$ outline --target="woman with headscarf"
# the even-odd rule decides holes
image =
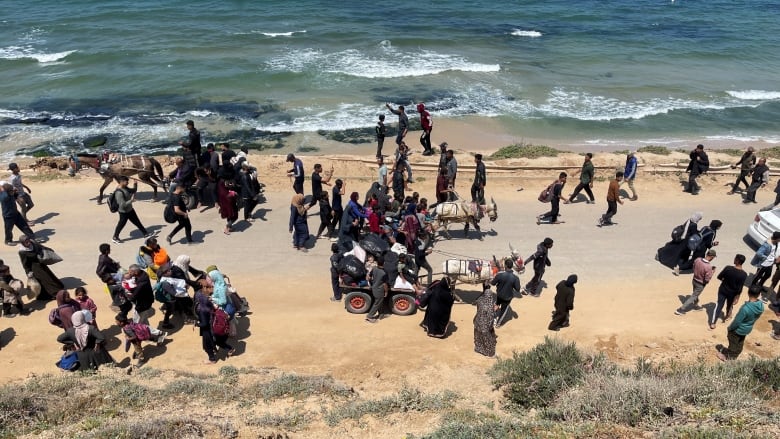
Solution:
[[[682,229],[679,241],[672,240],[666,243],[663,247],[659,248],[656,255],[656,259],[661,263],[666,266],[673,269],[675,274],[679,274],[679,264],[685,261],[689,258],[691,252],[688,248],[688,240],[690,236],[698,233],[698,228],[697,223],[702,219],[703,215],[701,212],[695,212],[690,218],[681,225]]]
[[[43,252],[42,246],[31,239],[31,238],[25,235],[20,235],[19,240],[18,252],[22,265],[29,278],[30,274],[41,284],[41,291],[36,300],[52,300],[59,290],[63,289],[64,285],[48,266],[40,262],[39,257]]]
[[[693,250],[691,256],[686,260],[679,264],[679,270],[692,270],[694,262],[699,257],[703,258],[708,250],[713,247],[718,245],[719,243],[716,238],[718,230],[722,227],[722,222],[719,220],[712,220],[709,225],[702,228],[699,233],[701,240],[697,248]]]
[[[92,325],[88,324],[92,317],[89,311],[82,310],[72,314],[69,320],[71,326],[58,336],[57,341],[69,347],[77,352],[80,370],[98,369],[100,365],[114,363],[114,360],[106,350],[104,345],[105,337],[102,332]]]
[[[297,250],[301,250],[306,251],[305,244],[309,237],[309,231],[307,221],[307,212],[310,206],[304,206],[304,194],[296,194],[292,197],[290,209],[289,232],[293,234],[293,247]]]
[[[188,295],[187,287],[191,287],[195,289],[199,288],[198,278],[206,274],[190,266],[190,257],[187,255],[179,255],[174,261],[170,268],[169,277],[183,281],[185,285],[184,289],[178,289],[174,296],[175,300],[174,307],[175,311],[184,315],[186,320],[193,320],[197,317],[193,313],[193,299]],[[191,275],[196,277],[196,279],[192,279]]]
[[[56,293],[56,298],[57,308],[63,329],[67,330],[72,327],[71,319],[74,313],[81,311],[81,308],[79,303],[70,297],[68,291],[63,289]]]
[[[231,356],[235,353],[235,349],[227,343],[227,336],[215,336],[212,331],[211,326],[211,316],[215,306],[213,299],[213,295],[214,287],[203,280],[199,289],[194,295],[196,313],[198,317],[198,321],[197,325],[202,339],[202,348],[207,353],[208,357],[205,364],[214,364],[217,362],[216,351],[217,346],[227,351],[227,357]]]
[[[227,283],[225,280],[224,276],[215,265],[207,267],[208,278],[209,276],[213,290],[210,298],[213,303],[219,307],[224,309],[228,303],[227,292]]]
[[[551,322],[547,328],[552,331],[559,331],[561,328],[569,326],[569,312],[573,310],[575,291],[574,285],[578,279],[577,274],[572,274],[565,280],[560,281],[556,286],[556,295],[554,301],[555,310],[554,310]]]
[[[486,283],[483,286],[483,292],[477,299],[475,303],[477,310],[473,321],[474,325],[474,350],[478,353],[491,358],[495,358],[495,350],[497,342],[494,325],[494,312],[496,301],[496,297],[490,289],[490,285]]]
[[[447,277],[443,277],[440,281],[431,285],[426,292],[421,295],[418,301],[420,307],[427,307],[425,311],[425,316],[421,325],[430,337],[443,338],[447,335],[447,329],[450,321],[451,311],[454,302],[454,298],[452,294],[452,287]]]
[[[234,185],[232,180],[220,180],[217,185],[217,194],[220,216],[227,221],[226,222],[224,234],[230,235],[234,223],[238,218],[238,195],[236,191],[231,188],[235,186]]]

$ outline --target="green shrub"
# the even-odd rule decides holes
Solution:
[[[584,375],[583,362],[583,356],[576,347],[574,343],[565,343],[559,340],[545,337],[545,341],[526,352],[522,353],[514,352],[511,359],[499,360],[489,372],[491,376],[493,385],[498,389],[503,389],[509,408],[515,410],[523,408],[540,408],[547,407],[563,391],[581,382]]]
[[[640,148],[636,151],[639,153],[650,153],[660,155],[668,155],[672,153],[668,148],[661,146],[648,145]]]
[[[319,151],[319,147],[313,146],[301,146],[297,148],[297,152],[304,153],[316,152]]]
[[[772,147],[770,148],[766,148],[759,151],[757,153],[758,156],[777,159],[778,158],[780,158],[780,147]]]
[[[301,399],[313,395],[336,396],[347,397],[352,395],[352,389],[338,383],[330,376],[301,376],[293,374],[284,374],[268,382],[257,385],[254,394],[259,394],[265,401],[287,397],[291,397]]]
[[[341,407],[336,408],[327,412],[324,417],[328,425],[334,426],[344,419],[350,419],[359,420],[362,416],[369,415],[385,416],[393,413],[414,411],[419,412],[430,411],[434,412],[451,408],[458,395],[450,391],[446,391],[439,394],[427,395],[416,389],[404,387],[395,395],[376,400],[363,400],[353,401]]]
[[[716,152],[726,154],[732,156],[740,157],[744,152],[744,150],[737,149],[733,148],[724,148],[726,149],[721,149],[713,150]]]
[[[500,149],[491,155],[490,158],[495,159],[526,158],[530,159],[544,157],[557,157],[562,151],[543,145],[533,145],[521,143],[506,146]]]

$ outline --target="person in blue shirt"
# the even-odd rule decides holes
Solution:
[[[293,183],[293,188],[296,194],[304,194],[303,184],[304,182],[304,170],[302,161],[294,156],[295,155],[291,153],[287,155],[286,161],[293,163],[293,168],[287,171],[287,175],[294,178]]]
[[[632,193],[631,201],[636,201],[638,198],[634,186],[634,181],[636,176],[637,166],[637,159],[634,151],[630,151],[627,155],[623,178],[623,182],[627,182],[628,186]]]

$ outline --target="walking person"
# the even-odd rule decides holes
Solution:
[[[423,320],[420,325],[426,332],[429,337],[440,338],[445,338],[448,334],[452,307],[455,300],[453,293],[454,285],[450,283],[449,279],[445,276],[439,281],[431,285],[419,296],[418,301],[419,306],[426,308],[425,315]]]
[[[333,230],[340,230],[341,221],[344,211],[342,197],[345,193],[346,189],[346,184],[342,179],[337,179],[332,190],[331,206],[333,211],[332,222],[332,226]],[[338,237],[334,236],[331,240],[332,243],[338,241]]]
[[[16,191],[16,201],[21,209],[21,214],[24,219],[29,225],[33,225],[27,216],[27,212],[33,208],[34,204],[31,198],[31,189],[22,182],[22,178],[18,164],[14,163],[10,163],[8,168],[12,173],[8,181]]]
[[[711,261],[717,256],[715,249],[711,249],[706,252],[705,257],[696,259],[693,266],[692,293],[680,307],[675,311],[675,315],[684,315],[690,308],[701,309],[698,304],[700,296],[706,286],[710,281],[713,275],[715,268],[711,265]]]
[[[562,328],[570,326],[569,316],[574,307],[575,288],[574,285],[578,280],[577,274],[572,274],[566,279],[559,282],[556,286],[556,295],[554,301],[554,309],[551,322],[548,326],[548,330],[554,331],[558,331]]]
[[[304,194],[295,194],[291,200],[289,226],[289,233],[292,233],[293,247],[297,250],[307,252],[305,245],[309,237],[309,231],[307,221],[307,211],[312,206],[304,206]]]
[[[241,163],[241,170],[239,173],[239,178],[240,192],[243,204],[243,220],[250,222],[254,221],[253,212],[258,203],[257,198],[259,194],[258,190],[259,186],[253,173],[257,170],[252,167],[245,161]]]
[[[568,200],[571,204],[578,195],[583,188],[589,197],[588,204],[595,204],[595,198],[592,191],[594,175],[595,170],[591,160],[594,154],[590,153],[586,153],[582,167],[580,171],[580,183],[575,187],[574,191],[570,196]]]
[[[388,170],[387,166],[384,162],[383,156],[382,158],[381,156],[377,158],[378,171],[377,178],[377,182],[379,185],[381,190],[387,192],[388,180]]]
[[[769,181],[769,168],[766,164],[766,158],[761,158],[756,166],[752,170],[752,178],[751,183],[747,190],[747,193],[743,202],[746,203],[756,203],[756,192],[767,185]]]
[[[623,202],[620,198],[619,193],[619,188],[620,182],[624,174],[620,171],[618,171],[614,180],[610,181],[606,198],[608,207],[606,213],[602,215],[598,222],[598,227],[601,227],[605,225],[613,225],[612,218],[617,212],[617,203],[623,204]]]
[[[702,219],[703,215],[701,212],[695,212],[689,219],[682,224],[674,228],[672,234],[672,240],[668,242],[662,247],[657,250],[656,259],[662,264],[672,269],[673,275],[679,275],[681,264],[688,260],[691,251],[688,247],[688,241],[691,236],[698,233],[698,228],[697,223]]]
[[[554,183],[551,192],[552,196],[551,201],[551,210],[541,215],[537,216],[537,225],[543,224],[560,224],[565,222],[563,221],[558,221],[560,201],[567,205],[570,201],[562,196],[563,190],[567,180],[567,175],[565,172],[561,172],[558,179]]]
[[[486,170],[485,165],[482,160],[483,158],[482,154],[475,154],[475,174],[471,189],[471,200],[479,205],[485,205],[484,188],[486,184]]]
[[[636,176],[638,165],[636,155],[634,151],[630,151],[627,156],[626,161],[624,172],[623,182],[627,183],[629,188],[632,193],[631,201],[639,200],[635,190],[634,183]]]
[[[417,105],[417,110],[420,115],[420,119],[421,127],[423,132],[420,138],[420,142],[424,149],[422,155],[426,156],[433,155],[430,136],[433,128],[432,115],[426,110],[424,102]]]
[[[510,259],[504,260],[504,271],[498,274],[492,280],[490,284],[496,286],[497,295],[496,302],[494,309],[494,318],[493,322],[495,328],[501,327],[510,308],[510,304],[515,295],[520,293],[521,287],[519,278],[514,273],[512,269],[514,262]]]
[[[746,178],[751,173],[751,169],[756,165],[756,156],[754,153],[754,148],[750,145],[743,154],[738,162],[735,164],[730,165],[731,169],[735,169],[740,166],[740,172],[735,182],[732,186],[732,190],[727,194],[732,195],[737,191],[741,192],[740,183],[744,183],[746,189],[750,188]]]
[[[394,114],[398,115],[398,123],[399,123],[397,135],[395,140],[396,144],[400,146],[404,139],[407,134],[409,126],[408,116],[405,112],[405,107],[401,105],[397,110],[392,108],[392,106],[388,103],[386,103],[386,107]]]
[[[724,347],[721,345],[715,346],[718,351],[716,355],[721,361],[732,360],[737,358],[742,352],[745,338],[752,330],[755,323],[760,317],[764,310],[764,306],[759,297],[761,293],[759,288],[748,288],[748,301],[743,304],[732,322],[728,327],[727,331],[728,347]]]
[[[133,203],[137,192],[137,182],[134,182],[133,188],[128,188],[129,180],[128,176],[117,176],[118,185],[114,195],[118,206],[117,212],[120,217],[114,231],[112,242],[119,245],[123,242],[119,236],[128,221],[135,225],[145,238],[153,237],[153,233],[148,232],[141,222],[136,212],[133,207]]]
[[[188,132],[188,137],[186,141],[180,141],[179,144],[189,153],[184,155],[187,160],[188,164],[194,168],[199,166],[198,161],[200,158],[202,150],[200,132],[196,129],[192,120],[187,120],[186,124]]]
[[[383,267],[384,263],[384,257],[380,255],[375,259],[376,265],[372,270],[370,274],[369,279],[372,291],[373,299],[372,305],[365,320],[369,323],[376,323],[381,315],[380,310],[387,296],[389,288],[388,283],[388,276]]]
[[[699,176],[707,172],[709,168],[709,160],[702,144],[699,144],[689,155],[690,161],[686,170],[689,174],[688,184],[686,188],[683,192],[687,192],[697,196],[701,188],[698,184],[696,180]]]
[[[211,323],[212,314],[216,311],[217,306],[210,298],[213,294],[214,290],[214,286],[203,281],[200,290],[194,294],[195,309],[197,316],[197,324],[202,341],[202,348],[209,358],[204,362],[207,364],[214,364],[217,362],[216,351],[217,347],[222,348],[226,353],[226,357],[230,357],[234,355],[237,350],[227,343],[228,335],[224,335],[218,336],[213,333]]]
[[[137,264],[133,264],[128,267],[127,276],[131,277],[133,282],[129,284],[132,287],[128,289],[126,296],[134,306],[133,322],[138,323],[149,324],[149,318],[155,313],[152,307],[154,303],[154,294],[150,278],[146,271],[142,269]]]
[[[548,256],[549,251],[553,246],[554,240],[548,237],[547,236],[537,247],[536,251],[525,260],[526,266],[529,262],[533,262],[534,275],[521,292],[524,294],[529,294],[535,297],[539,297],[540,293],[538,290],[544,273],[547,267],[551,266],[551,262]]]
[[[747,278],[747,273],[741,268],[747,258],[741,254],[737,254],[734,259],[734,265],[725,267],[718,275],[717,279],[721,281],[718,291],[717,304],[710,321],[709,328],[712,330],[716,328],[716,319],[720,317],[725,305],[725,312],[722,317],[724,324],[731,316],[734,302],[740,297],[744,284]]]
[[[694,249],[693,249],[689,260],[679,263],[679,270],[688,270],[693,268],[693,264],[696,259],[700,257],[704,257],[707,251],[713,247],[717,246],[720,243],[717,240],[717,233],[722,226],[722,222],[719,220],[712,220],[708,226],[704,226],[698,233],[692,236],[698,236],[699,240],[698,246]],[[689,238],[688,247],[690,251],[691,242]]]
[[[780,262],[780,258],[778,252],[778,245],[780,242],[780,231],[775,231],[767,242],[762,244],[757,251],[751,261],[751,265],[758,268],[754,276],[750,286],[756,285],[761,287],[762,292],[764,283],[770,277],[772,270],[774,264]]]
[[[171,197],[170,203],[172,204],[174,213],[176,215],[177,225],[166,238],[167,243],[171,245],[173,244],[172,239],[182,228],[185,232],[186,241],[189,245],[193,243],[192,234],[192,226],[188,214],[187,207],[183,198],[181,195],[185,189],[183,185],[178,185],[175,189]]]
[[[494,325],[495,317],[496,297],[490,289],[490,285],[486,283],[483,286],[483,293],[476,299],[475,304],[477,310],[473,321],[474,327],[474,351],[489,358],[496,358],[495,350],[497,343],[497,338]]]
[[[333,212],[329,202],[329,200],[327,192],[323,192],[319,200],[319,210],[320,224],[316,235],[316,239],[324,239],[337,237],[335,235],[335,229],[332,223]],[[327,228],[327,234],[323,236],[322,234]]]
[[[293,177],[293,189],[296,194],[304,194],[303,184],[304,182],[304,170],[302,161],[294,156],[295,155],[291,153],[287,155],[286,161],[292,163],[293,163],[293,168],[287,171],[287,177]]]
[[[449,148],[446,153],[447,160],[446,165],[447,175],[447,188],[449,192],[448,197],[449,201],[454,201],[455,197],[455,183],[457,175],[457,171],[458,167],[457,161],[454,157],[454,152]]]
[[[334,169],[332,164],[329,171],[323,179],[322,175],[323,171],[321,164],[317,163],[314,166],[313,172],[311,177],[312,197],[309,205],[313,206],[321,200],[322,195],[327,193],[323,189],[323,184],[330,186],[330,182]]]
[[[4,224],[5,239],[4,240],[6,245],[13,245],[13,239],[12,235],[13,227],[16,226],[23,234],[31,239],[34,239],[34,233],[30,227],[29,224],[19,212],[17,207],[16,196],[16,191],[10,183],[5,183],[0,188],[0,206],[2,213]]]
[[[376,157],[378,159],[382,157],[382,153],[383,145],[387,132],[387,128],[385,124],[384,125],[385,115],[381,113],[378,117],[378,121],[375,128],[377,144],[377,148]]]

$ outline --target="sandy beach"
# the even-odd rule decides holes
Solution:
[[[596,153],[595,206],[580,202],[561,206],[563,225],[535,225],[535,216],[548,208],[536,199],[540,190],[556,177],[559,169],[578,168],[583,158],[575,153],[534,160],[487,160],[488,180],[486,195],[495,199],[499,213],[496,223],[483,222],[484,242],[472,235],[466,240],[460,227],[454,225],[451,240],[439,239],[434,250],[482,258],[507,256],[510,242],[526,259],[546,236],[555,240],[541,298],[525,297],[512,301],[513,318],[498,330],[498,355],[504,357],[525,350],[548,337],[560,337],[593,352],[602,352],[618,363],[629,364],[639,359],[716,363],[714,344],[726,342],[726,324],[709,331],[706,310],[675,317],[674,311],[691,289],[691,275],[676,276],[653,259],[656,249],[668,241],[671,229],[697,211],[705,213],[700,226],[719,218],[724,224],[718,235],[717,269],[730,265],[737,252],[750,258],[754,252],[742,239],[759,206],[775,199],[770,188],[758,192],[758,205],[741,203],[738,195],[727,196],[732,175],[708,175],[699,179],[704,191],[696,197],[681,192],[680,172],[661,172],[660,164],[686,160],[683,153],[661,156],[642,153],[636,185],[640,200],[619,205],[615,227],[596,228],[596,221],[606,209],[605,197],[608,179],[626,160],[622,154]],[[239,330],[238,355],[216,365],[271,367],[306,374],[327,374],[364,392],[381,395],[408,383],[430,391],[449,389],[462,393],[469,405],[482,405],[498,399],[485,373],[494,361],[473,353],[472,301],[479,292],[476,286],[459,285],[457,291],[466,301],[453,307],[451,335],[443,340],[428,338],[419,325],[423,313],[407,317],[391,316],[369,326],[360,315],[347,314],[342,303],[329,302],[328,240],[308,241],[313,246],[307,254],[292,249],[287,228],[292,191],[283,155],[249,155],[266,187],[267,202],[258,206],[253,223],[239,222],[230,237],[222,233],[223,223],[215,208],[191,214],[197,244],[165,246],[172,258],[187,253],[196,269],[216,264],[250,302],[252,313]],[[36,207],[30,213],[36,233],[65,260],[51,267],[70,289],[83,284],[98,305],[97,322],[112,339],[109,345],[116,360],[126,366],[130,358],[120,347],[108,296],[94,273],[100,243],[109,242],[117,217],[94,201],[102,178],[87,170],[70,179],[63,172],[33,171],[23,165],[26,184],[32,188]],[[54,373],[60,345],[54,341],[60,330],[48,323],[47,316],[54,303],[33,302],[31,315],[1,320],[0,380],[6,382],[36,374]],[[149,350],[148,367],[209,371],[196,330],[176,325],[166,346]],[[345,179],[348,190],[363,194],[376,174],[369,156],[301,156],[308,175],[315,162],[335,169],[335,177]],[[558,332],[547,331],[556,283],[574,272],[579,276],[571,327]],[[768,310],[747,339],[743,356],[772,357],[777,349],[768,331],[779,322]],[[171,227],[162,220],[163,204],[151,202],[151,191],[140,186],[135,208],[147,228],[167,234]],[[128,224],[122,245],[112,245],[112,256],[127,268],[144,239]],[[413,190],[433,200],[434,176],[417,153],[411,160],[419,165]],[[457,189],[467,194],[472,155],[460,149],[455,155],[462,167]],[[4,247],[0,255],[16,277],[25,279],[14,247]],[[491,167],[544,166],[550,170],[491,172]],[[714,281],[702,294],[702,304],[715,302],[718,283]],[[429,260],[437,272],[446,256],[434,251]],[[712,163],[737,161],[734,157],[711,152]],[[371,437],[393,437],[394,428],[378,428]],[[424,431],[421,419],[404,428],[407,432]],[[318,217],[315,212],[309,219],[310,230],[316,231]],[[569,193],[577,180],[571,178],[565,189]],[[520,279],[527,283],[531,268]],[[161,321],[160,311],[150,320]]]

